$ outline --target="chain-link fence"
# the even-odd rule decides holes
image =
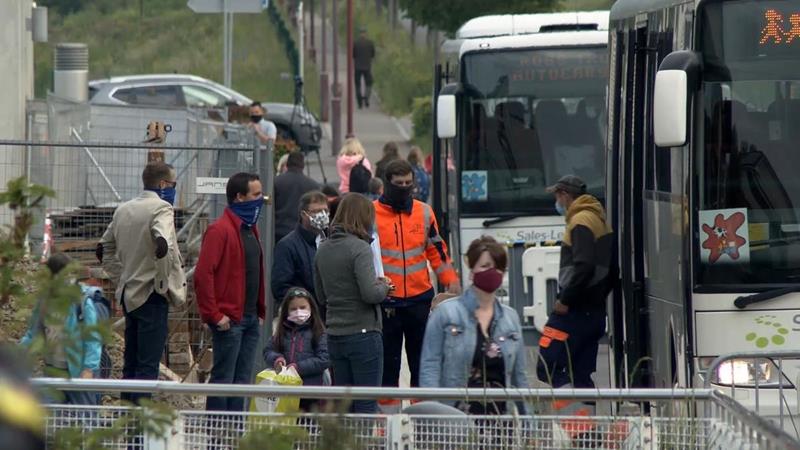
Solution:
[[[775,426],[719,392],[705,389],[569,390],[535,389],[433,389],[254,386],[132,382],[35,380],[35,385],[72,389],[138,390],[183,395],[201,394],[280,398],[293,397],[330,399],[329,410],[345,411],[348,400],[386,397],[422,400],[397,414],[303,413],[291,414],[200,411],[178,411],[170,429],[162,436],[139,434],[148,444],[170,449],[284,448],[301,449],[429,449],[433,450],[492,449],[539,449],[552,450],[572,448],[635,449],[798,449],[800,444]],[[532,406],[533,415],[516,415],[510,409],[506,415],[470,415],[430,400],[452,401],[457,399],[475,401],[522,401]],[[552,402],[607,403],[609,414],[558,414],[547,409]],[[48,420],[47,436],[52,437],[73,423],[61,424]],[[50,404],[47,408],[50,415],[60,416],[74,408]],[[92,417],[85,418],[87,424],[106,426]],[[98,414],[97,408],[88,408],[94,415]]]
[[[55,192],[55,197],[45,201],[43,210],[36,213],[34,228],[29,235],[30,249],[34,259],[44,258],[55,252],[64,252],[87,267],[90,273],[98,275],[94,281],[103,285],[106,295],[114,306],[114,286],[105,278],[94,255],[96,245],[112,219],[116,206],[139,195],[142,191],[141,174],[150,154],[162,152],[165,161],[173,165],[177,174],[177,196],[175,202],[175,221],[180,249],[186,264],[189,298],[184,307],[170,311],[170,339],[165,361],[168,367],[183,376],[200,362],[210,344],[210,334],[200,320],[193,294],[192,275],[204,231],[209,223],[220,216],[227,203],[224,193],[227,178],[237,172],[263,172],[257,166],[262,159],[272,165],[268,150],[258,146],[239,145],[199,146],[192,145],[154,146],[125,143],[102,143],[85,141],[76,129],[72,129],[72,142],[0,141],[0,169],[0,185],[4,187],[9,180],[24,176],[32,183],[48,186]],[[13,219],[13,211],[5,205],[0,207],[0,225],[9,225]],[[272,170],[267,170],[263,180],[266,191],[271,185]],[[119,332],[123,327],[124,321],[119,318],[114,325]],[[264,255],[271,261],[271,252],[265,242]],[[263,221],[272,214],[269,203],[266,208]],[[205,124],[198,122],[194,125],[201,130]]]

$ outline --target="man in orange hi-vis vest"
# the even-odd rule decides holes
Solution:
[[[384,177],[384,193],[375,203],[377,232],[380,240],[382,261],[385,275],[390,278],[396,289],[383,304],[383,331],[384,355],[383,386],[398,386],[403,338],[410,371],[410,383],[412,387],[418,386],[420,357],[427,319],[435,292],[429,274],[429,264],[437,275],[439,283],[453,293],[460,293],[459,280],[447,252],[447,246],[439,234],[437,223],[431,207],[425,203],[413,199],[414,179],[412,166],[406,160],[394,160],[387,165]],[[383,400],[382,405],[397,403],[393,400]]]

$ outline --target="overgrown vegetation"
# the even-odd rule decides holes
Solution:
[[[184,73],[197,75],[222,82],[222,16],[218,14],[195,14],[186,5],[186,0],[69,0],[50,10],[49,19],[49,42],[35,45],[36,96],[43,97],[52,86],[52,66],[54,45],[61,42],[83,42],[89,45],[90,80],[122,75],[157,73]],[[294,83],[292,77],[292,69],[275,29],[265,12],[260,14],[236,14],[234,26],[234,60],[232,88],[248,96],[263,101],[294,102]],[[308,81],[306,85],[306,95],[311,111],[319,112],[319,83]],[[315,68],[309,67],[307,77],[315,80]]]

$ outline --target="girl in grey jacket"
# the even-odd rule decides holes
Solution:
[[[385,299],[391,288],[387,279],[377,277],[373,263],[372,251],[369,243],[374,225],[375,215],[373,204],[361,194],[349,193],[342,198],[333,221],[331,236],[319,246],[315,259],[315,289],[321,305],[327,308],[326,321],[329,350],[333,368],[334,385],[347,386],[381,386],[383,367],[383,350],[381,313],[380,304]],[[373,401],[354,401],[351,410],[356,413],[377,413],[377,403]]]

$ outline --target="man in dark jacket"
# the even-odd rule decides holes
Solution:
[[[294,229],[297,219],[297,206],[302,195],[310,191],[319,189],[319,184],[304,174],[304,157],[301,152],[296,151],[289,154],[287,162],[287,171],[276,178],[274,182],[275,210],[275,242],[279,242],[283,237],[287,235]]]
[[[559,275],[559,296],[549,317],[539,343],[540,359],[537,369],[539,378],[555,387],[571,385],[576,388],[594,388],[591,374],[595,371],[599,341],[605,332],[605,301],[610,289],[612,277],[612,244],[613,232],[607,223],[604,208],[596,198],[586,192],[586,184],[578,176],[566,175],[547,190],[556,197],[556,210],[566,217],[566,228],[562,244]]]
[[[295,286],[304,288],[316,299],[314,288],[313,273],[314,259],[318,245],[325,236],[329,222],[329,212],[326,195],[316,190],[305,193],[301,198],[299,204],[299,220],[294,230],[278,242],[274,251],[272,271],[272,291],[276,304],[275,310],[277,315],[279,307],[288,289]],[[320,307],[320,313],[324,316],[324,308]]]
[[[229,179],[226,188],[228,206],[221,217],[209,226],[204,236],[194,275],[194,288],[201,318],[212,330],[213,364],[210,383],[247,384],[252,382],[252,371],[265,312],[264,260],[257,227],[258,218],[263,207],[262,187],[258,175],[249,173],[237,173]],[[244,411],[244,399],[240,397],[207,397],[207,410]]]
[[[369,107],[369,101],[371,94],[371,88],[373,83],[373,79],[371,71],[371,66],[376,53],[374,44],[371,40],[367,38],[366,30],[361,29],[358,37],[353,44],[353,53],[355,77],[355,87],[358,105],[359,109],[363,106]],[[361,82],[362,77],[365,84],[365,93],[362,95]]]

